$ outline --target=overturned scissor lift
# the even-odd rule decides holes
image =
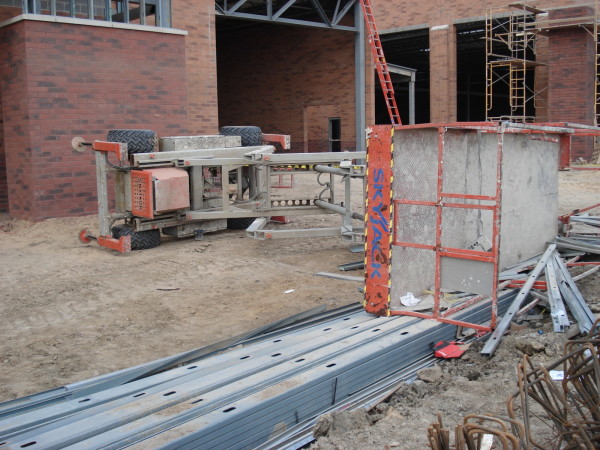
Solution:
[[[207,232],[225,229],[233,220],[236,229],[244,229],[251,225],[249,235],[261,239],[284,237],[307,237],[340,235],[351,242],[362,242],[363,230],[362,224],[354,225],[352,220],[363,220],[362,215],[353,212],[351,206],[351,179],[364,177],[365,152],[309,153],[275,153],[275,146],[269,145],[241,146],[239,140],[232,143],[231,136],[187,136],[185,149],[177,149],[177,142],[183,138],[162,138],[160,147],[171,150],[129,154],[126,143],[97,141],[88,144],[78,138],[73,145],[80,150],[90,146],[95,153],[98,196],[99,226],[100,235],[96,238],[100,245],[122,252],[145,247],[146,235],[160,243],[160,232],[177,237],[200,236]],[[329,177],[328,181],[320,182],[321,192],[317,195],[298,195],[294,198],[282,198],[274,193],[273,175],[278,175],[282,167],[291,175],[298,173]],[[342,227],[293,230],[265,230],[268,218],[307,215],[336,214],[342,215]],[[115,171],[116,212],[109,211],[108,176]],[[335,176],[341,176],[344,190],[339,196],[336,191]],[[93,237],[84,230],[79,237],[86,242]],[[113,227],[116,221],[125,221],[125,227]],[[110,153],[115,155],[118,163],[109,162]],[[206,141],[218,145],[206,148]],[[126,230],[119,235],[115,230]],[[253,223],[258,217],[263,219]]]

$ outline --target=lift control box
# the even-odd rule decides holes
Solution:
[[[136,216],[152,219],[155,215],[178,210],[190,208],[189,180],[189,176],[186,170],[178,168],[153,168],[142,170],[131,170],[131,184],[132,214]]]

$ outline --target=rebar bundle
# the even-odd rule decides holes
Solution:
[[[507,404],[508,418],[473,414],[464,417],[463,423],[456,426],[454,445],[450,443],[450,431],[443,426],[442,417],[438,413],[438,421],[428,428],[429,444],[435,450],[472,450],[485,448],[520,449],[595,449],[600,447],[600,318],[594,322],[591,330],[585,337],[568,341],[565,345],[564,356],[548,365],[535,367],[530,358],[526,354],[517,368],[517,389],[509,398]],[[540,430],[546,427],[544,435],[550,437],[543,442],[539,441]]]

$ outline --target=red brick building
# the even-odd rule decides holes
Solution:
[[[222,0],[121,0],[117,1],[49,0],[0,0],[0,209],[15,217],[36,220],[51,217],[96,213],[93,155],[74,152],[69,144],[73,135],[102,140],[110,128],[151,128],[161,136],[187,134],[215,134],[222,125],[259,125],[267,132],[292,134],[293,151],[331,151],[333,140],[341,150],[365,148],[362,135],[365,124],[388,121],[375,84],[367,46],[365,58],[358,4],[353,0],[226,2]],[[416,70],[416,122],[474,121],[486,119],[485,94],[486,73],[484,32],[486,11],[493,6],[506,6],[506,1],[409,2],[401,0],[379,0],[373,5],[388,62]],[[565,22],[539,33],[535,56],[535,79],[529,82],[539,93],[532,113],[537,119],[595,124],[596,41],[589,17],[596,17],[595,9],[577,2],[550,0],[535,4],[549,13],[549,19],[577,17],[573,23]],[[403,121],[408,122],[408,84],[402,79],[395,80]],[[576,157],[590,157],[594,147],[588,140],[575,146]],[[499,105],[506,96],[501,90],[494,98]]]

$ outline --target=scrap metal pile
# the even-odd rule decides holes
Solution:
[[[488,415],[466,415],[463,422],[455,428],[454,445],[451,444],[450,430],[444,427],[440,414],[437,421],[428,428],[429,445],[435,450],[486,448],[516,449],[520,448],[593,449],[600,446],[600,320],[596,320],[590,333],[580,339],[568,341],[565,345],[564,356],[548,365],[535,367],[528,355],[524,355],[522,363],[517,368],[517,389],[509,398],[507,404],[507,418]],[[532,431],[535,422],[537,433]]]
[[[511,323],[536,307],[549,309],[555,332],[563,332],[572,324],[567,313],[570,312],[582,334],[592,331],[595,316],[577,286],[576,281],[600,271],[600,262],[597,257],[600,253],[600,234],[596,230],[600,225],[600,217],[590,215],[589,211],[600,209],[600,203],[560,217],[563,226],[563,236],[557,236],[554,243],[550,244],[544,254],[527,260],[505,270],[499,276],[500,283],[499,288],[518,288],[519,291],[514,301],[482,349],[481,353],[490,356],[497,347],[503,334],[509,329]],[[581,267],[592,266],[589,270],[583,272],[576,276],[571,275],[569,268]],[[529,297],[534,297],[531,302],[524,304]],[[546,280],[538,280],[543,274]]]

